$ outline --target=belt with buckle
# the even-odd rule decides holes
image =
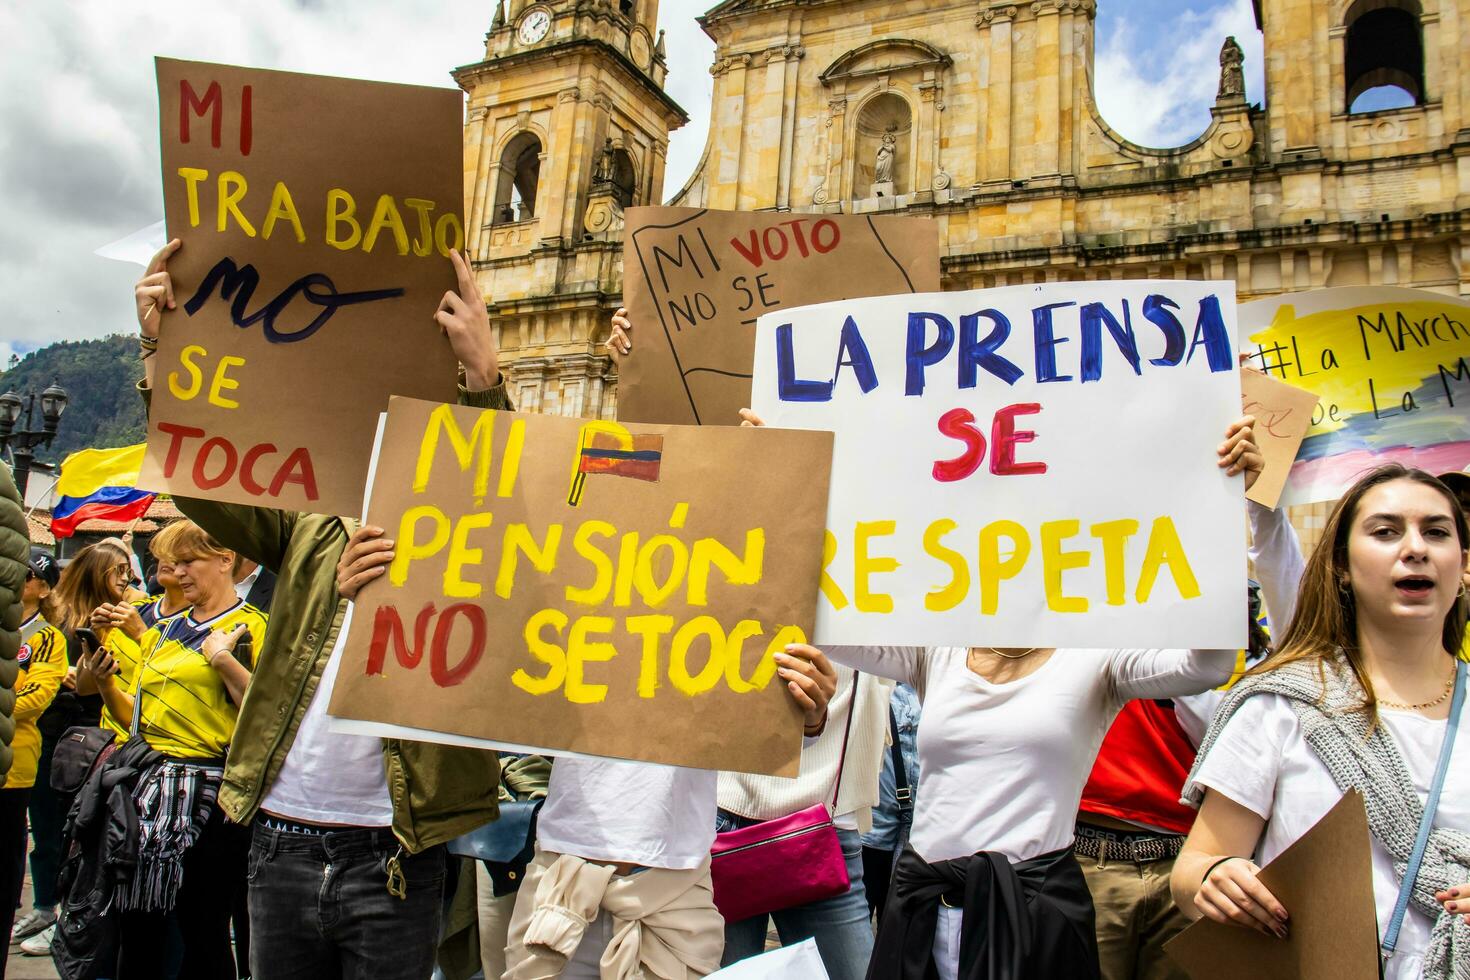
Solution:
[[[1076,833],[1074,849],[1077,856],[1105,860],[1110,858],[1130,861],[1140,864],[1175,858],[1180,852],[1185,839],[1183,835],[1156,833],[1145,831],[1133,832],[1121,831],[1078,822],[1075,829]]]

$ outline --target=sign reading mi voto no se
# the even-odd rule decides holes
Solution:
[[[801,716],[776,673],[773,653],[812,635],[832,437],[823,432],[766,432],[730,427],[636,425],[484,410],[394,398],[382,427],[366,518],[397,541],[389,572],[363,589],[356,601],[328,712],[357,732],[464,744],[498,744],[714,769],[796,775],[801,743]]]
[[[1044,285],[846,301],[783,311],[759,319],[752,407],[772,426],[835,432],[826,543],[816,633],[817,643],[1101,647],[1146,646],[1238,647],[1246,640],[1243,483],[1217,468],[1216,450],[1242,405],[1235,353],[1235,302],[1232,282],[1135,281]]]

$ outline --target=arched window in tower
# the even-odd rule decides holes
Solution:
[[[1358,0],[1348,10],[1344,23],[1346,29],[1344,64],[1347,107],[1352,114],[1419,105],[1425,101],[1423,44],[1420,18],[1422,11],[1419,0]]]
[[[636,175],[631,155],[625,150],[620,148],[614,151],[611,182],[615,192],[616,199],[624,209],[635,205]]]
[[[491,222],[496,225],[534,218],[539,180],[541,143],[534,133],[521,132],[506,145],[501,157],[497,182],[494,214]]]
[[[897,196],[911,191],[911,113],[908,103],[900,96],[891,92],[878,95],[867,102],[858,113],[854,146],[855,151],[853,198],[858,199]]]

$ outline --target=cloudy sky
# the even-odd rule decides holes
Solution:
[[[133,330],[129,296],[137,268],[94,256],[92,250],[162,218],[153,55],[424,84],[451,85],[447,69],[481,59],[492,4],[482,0],[257,0],[229,3],[219,0],[55,0],[0,4],[0,36],[8,42],[0,67],[0,187],[6,202],[0,222],[0,302],[8,314],[0,322],[0,361],[58,340]],[[1207,126],[1217,78],[1217,53],[1223,36],[1234,33],[1246,51],[1249,96],[1261,99],[1261,42],[1246,0],[1102,0],[1098,17],[1097,97],[1105,117],[1123,136],[1151,146],[1181,145]],[[692,17],[714,0],[662,0],[661,24],[668,32],[669,92],[691,114],[692,122],[673,136],[666,187],[672,192],[681,186],[698,160],[707,134],[712,46]]]

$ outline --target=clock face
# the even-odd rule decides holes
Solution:
[[[523,44],[535,44],[545,37],[549,30],[551,19],[549,12],[544,9],[534,9],[525,16],[521,22],[518,32],[518,37]]]
[[[651,53],[647,39],[642,33],[635,31],[631,36],[629,42],[629,52],[632,59],[639,68],[646,71],[649,66]]]

